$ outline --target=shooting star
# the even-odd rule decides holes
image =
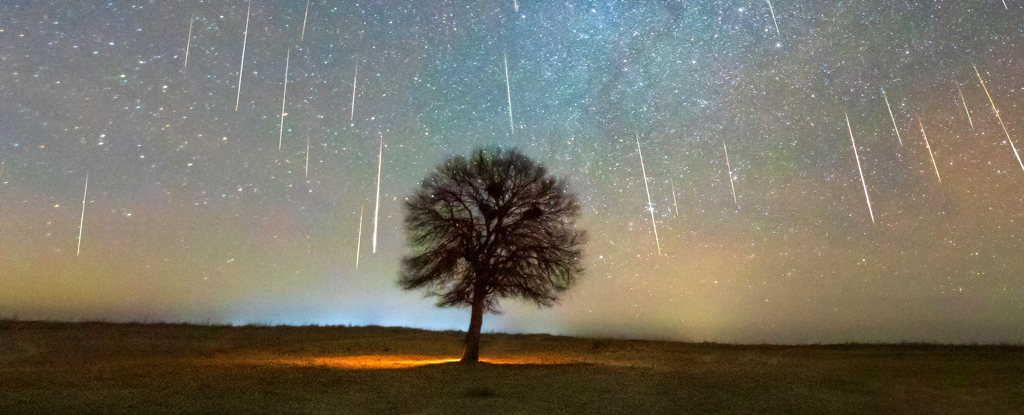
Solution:
[[[361,204],[360,214],[359,221],[357,236],[357,245],[356,254],[355,267],[356,271],[358,271],[360,255],[361,242],[361,238],[363,219],[364,205]]]
[[[307,144],[306,148],[305,173],[305,178],[308,179],[309,160],[310,140],[310,135],[307,131]]]
[[[514,11],[517,12],[518,12],[518,1],[516,0],[514,0]]]
[[[887,107],[889,113],[894,126],[894,129],[896,133],[898,140],[901,146],[903,145],[897,125],[895,121],[894,116],[891,110],[891,107],[888,100],[884,90],[882,90],[883,96],[885,100]]]
[[[238,85],[236,100],[236,106],[235,110],[237,111],[239,106],[240,100],[241,84],[243,72],[244,64],[245,53],[247,40],[247,35],[251,9],[251,0],[249,0],[248,4],[246,21],[243,40],[242,55],[240,65]]]
[[[1006,0],[1002,0],[1002,4],[1004,5],[1004,9],[1008,10],[1008,7],[1005,1]]]
[[[766,0],[769,6],[769,7],[773,21],[774,24],[778,35],[781,35],[778,27],[777,22],[770,0]]]
[[[1016,158],[1021,166],[1022,170],[1024,170],[1024,162],[1022,162],[1019,154],[1002,120],[998,110],[996,108],[987,88],[975,65],[974,69],[984,89],[989,100],[993,110],[1010,144]]]
[[[678,206],[676,198],[676,194],[674,188],[674,183],[671,183],[671,187],[673,199],[674,211],[676,217],[678,218]]]
[[[873,211],[867,189],[860,162],[856,144],[854,138],[851,125],[848,117],[848,113],[844,111],[853,149],[855,154],[855,158],[857,165],[860,178],[869,210],[869,213],[871,217],[872,223],[876,223],[873,215]]]
[[[380,181],[382,162],[383,136],[381,133],[378,163],[376,198],[376,203],[374,215],[374,228],[372,242],[372,253],[376,253],[377,238],[378,230],[378,220],[380,200]]]
[[[923,124],[920,118],[915,115],[915,118],[918,118],[919,124],[925,144],[930,156],[932,164],[938,179],[938,182],[941,183],[941,177],[939,173],[935,159],[924,129]]]
[[[185,53],[184,60],[183,72],[187,70],[187,66],[190,47],[191,35],[193,28],[194,21],[195,17],[193,15],[190,20],[190,24],[188,34]]]
[[[510,87],[508,71],[507,60],[507,54],[503,54],[504,64],[506,81],[506,85],[508,101],[509,115],[510,120],[511,134],[514,135],[514,127],[512,109],[511,99],[510,92]]]
[[[288,75],[289,64],[290,58],[290,46],[286,56],[286,63],[284,83],[283,92],[282,102],[280,127],[279,136],[279,150],[281,150],[283,142],[283,130],[284,120],[286,115],[285,110],[286,98]]]
[[[0,183],[2,183],[2,177],[5,161],[0,161]]]
[[[732,195],[734,199],[734,203],[738,204],[735,191],[734,184],[733,174],[731,168],[731,164],[730,164],[726,145],[723,140],[723,148],[725,151],[725,155],[730,182],[730,184],[732,191]]]
[[[654,234],[658,251],[658,254],[660,257],[661,253],[660,241],[658,237],[656,224],[654,214],[653,204],[651,200],[645,169],[642,156],[642,152],[640,147],[640,143],[638,134],[636,134],[637,143],[638,147],[638,152],[640,159],[643,177],[648,200],[648,209],[650,212]]]
[[[351,108],[350,121],[354,121],[354,106],[356,95],[356,89],[358,73],[358,65],[355,68],[355,73],[353,81],[352,93]]]
[[[310,2],[310,0],[307,0],[307,1],[302,28],[300,39],[301,44],[304,40],[304,35],[306,27],[306,25],[308,17],[308,13]]]
[[[958,92],[960,97],[972,130],[974,128],[972,119],[969,110],[967,106],[960,87],[958,83],[957,86]]]
[[[82,232],[84,225],[84,216],[86,203],[88,183],[89,171],[87,170],[84,189],[83,194],[83,198],[81,215],[78,240],[78,246],[76,256],[80,256],[80,252],[82,237]]]

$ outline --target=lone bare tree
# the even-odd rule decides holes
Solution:
[[[471,307],[471,317],[462,362],[478,362],[481,327],[484,312],[498,313],[498,298],[518,298],[531,301],[540,306],[552,306],[558,301],[557,295],[569,288],[582,273],[581,258],[586,236],[584,231],[576,228],[580,207],[576,196],[568,190],[565,181],[548,175],[546,169],[516,150],[475,149],[469,158],[458,156],[450,158],[424,179],[419,188],[407,201],[405,224],[412,254],[403,258],[399,284],[406,290],[426,288],[428,295],[439,296],[438,307]]]

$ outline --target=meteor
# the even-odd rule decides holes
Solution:
[[[773,21],[774,24],[778,35],[781,35],[778,27],[777,22],[770,0],[766,0],[769,6],[769,7]]]
[[[355,268],[358,272],[360,254],[361,242],[361,238],[363,219],[364,206],[362,203],[361,205],[357,237],[356,257],[355,264]]]
[[[959,84],[957,84],[958,92],[960,97],[962,101],[963,106],[967,115],[968,120],[972,130],[974,128],[972,119],[970,113],[963,96]]]
[[[300,39],[300,43],[302,43],[304,39],[304,35],[306,27],[306,23],[307,23],[310,0],[307,0],[307,1],[302,28]]]
[[[310,142],[310,135],[307,131],[307,141],[306,152],[305,157],[306,155],[305,166],[305,178],[308,179],[309,158]]]
[[[660,242],[658,237],[656,224],[654,214],[653,204],[651,200],[645,169],[642,156],[642,152],[640,147],[640,143],[638,134],[636,134],[637,143],[638,147],[638,152],[640,159],[645,188],[647,194],[648,204],[648,209],[650,212],[654,233],[655,238],[659,256],[661,255],[661,251]]]
[[[76,256],[80,256],[80,252],[82,237],[82,232],[84,225],[84,217],[85,209],[87,194],[89,172],[87,169],[87,173],[85,179],[85,184],[83,194],[83,198],[81,215],[78,240],[78,246]]]
[[[191,36],[192,31],[195,17],[193,16],[191,17],[187,40],[185,53],[184,60],[183,72],[187,70],[187,66],[190,46]]]
[[[932,164],[938,179],[938,182],[941,183],[941,177],[937,168],[937,165],[933,155],[933,153],[923,127],[922,121],[915,114],[915,118],[918,118],[920,128],[921,128],[922,135],[930,156]]]
[[[674,188],[674,183],[671,183],[671,187],[673,199],[674,211],[676,217],[678,218],[678,205],[676,199],[676,194]]]
[[[239,75],[238,88],[236,99],[236,106],[235,110],[237,111],[239,106],[240,100],[241,85],[243,72],[248,28],[250,18],[251,6],[251,0],[249,0],[248,5],[246,23],[244,33],[242,51],[242,55],[240,65]]]
[[[894,116],[891,110],[891,107],[888,100],[884,90],[882,90],[883,96],[885,100],[889,114],[893,123],[896,134],[899,142],[901,146],[903,145],[899,132],[897,125],[895,121]]]
[[[987,88],[975,65],[974,69],[984,89],[989,100],[993,110],[1003,130],[1020,165],[1023,170],[1024,168],[1024,162],[1022,162],[1019,154],[1002,120],[998,110],[996,108]]]
[[[507,54],[503,54],[506,81],[506,85],[508,100],[508,105],[510,122],[511,134],[514,135],[514,127],[512,109],[511,99],[510,92],[510,87],[508,71],[507,60]]]
[[[351,108],[350,121],[354,120],[354,107],[356,95],[356,89],[358,73],[358,65],[355,68],[355,73],[353,81],[352,93]]]
[[[853,148],[855,154],[855,158],[860,176],[864,192],[872,222],[872,223],[876,223],[874,218],[869,196],[862,170],[857,149],[849,119],[848,114],[844,110],[844,114],[846,117],[846,121],[850,135]]]
[[[383,135],[381,134],[378,162],[377,182],[376,191],[376,203],[374,215],[374,228],[372,242],[372,253],[376,253],[377,238],[378,230],[378,219],[380,200],[380,181],[382,161]]]
[[[734,199],[734,203],[738,204],[735,191],[734,185],[734,181],[730,163],[729,160],[727,149],[725,142],[723,140],[723,148],[725,151],[725,158],[727,163],[727,167],[730,181],[730,185],[732,190],[732,195]]]
[[[281,150],[283,142],[283,128],[284,120],[286,115],[285,111],[286,95],[287,89],[288,73],[290,57],[290,46],[286,56],[286,63],[284,83],[281,112],[281,116],[279,138],[279,150]]]

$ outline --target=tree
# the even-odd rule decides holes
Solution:
[[[531,301],[540,306],[552,306],[558,301],[557,295],[571,287],[584,270],[580,264],[586,236],[585,231],[575,228],[580,209],[576,196],[568,191],[566,181],[548,175],[546,169],[516,150],[488,148],[474,150],[469,158],[462,156],[451,157],[425,178],[418,189],[407,201],[405,224],[412,254],[403,258],[399,284],[406,290],[426,288],[428,296],[438,296],[438,307],[471,307],[471,316],[462,362],[478,362],[480,334],[484,312],[498,313],[498,298],[516,298]]]

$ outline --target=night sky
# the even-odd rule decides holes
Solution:
[[[466,330],[468,309],[436,310],[433,299],[397,287],[399,259],[407,253],[402,202],[444,158],[487,144],[518,148],[569,182],[585,209],[580,223],[589,233],[583,279],[551,310],[505,300],[502,315],[486,315],[483,330],[746,343],[871,342],[1023,342],[1024,338],[1024,171],[1010,143],[1024,151],[1024,1],[784,1],[685,1],[340,1],[303,1],[253,0],[246,34],[247,1],[3,1],[0,11],[0,316],[31,319],[287,324],[371,324]],[[383,137],[376,253],[372,253],[379,145]],[[658,238],[656,242],[637,146],[639,136]],[[851,141],[852,132],[870,201],[869,208]],[[1005,134],[973,66],[986,85],[1006,129]]]

